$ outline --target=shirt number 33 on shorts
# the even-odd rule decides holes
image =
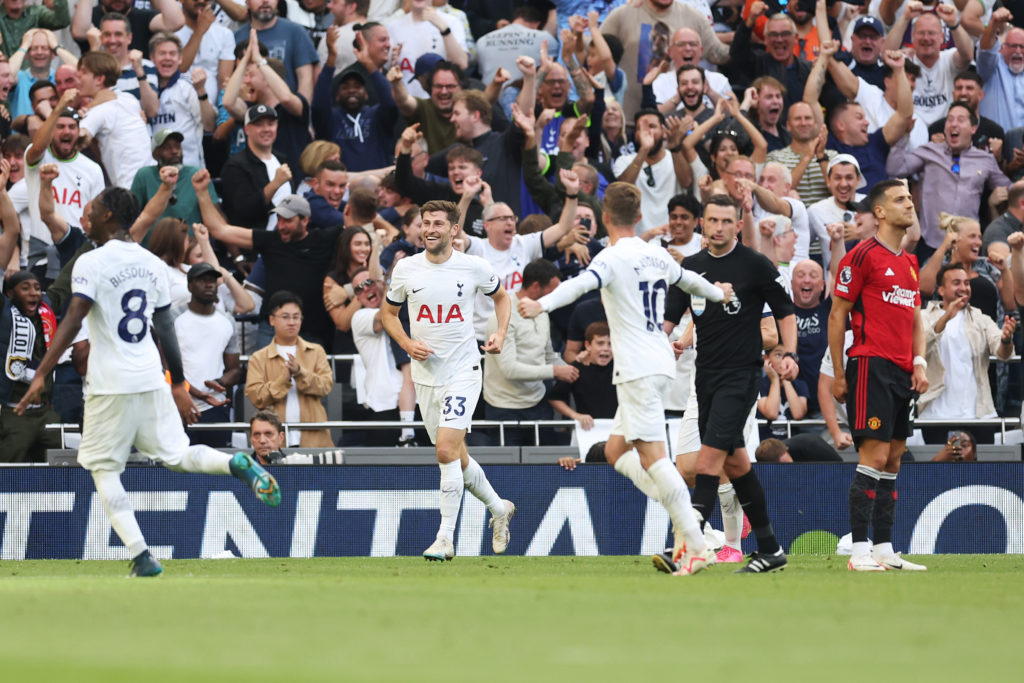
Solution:
[[[442,414],[446,420],[448,420],[465,415],[465,410],[466,398],[462,396],[445,396]]]

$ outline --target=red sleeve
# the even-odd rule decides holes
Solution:
[[[906,257],[910,263],[910,269],[916,283],[918,283],[917,290],[915,296],[915,304],[918,308],[922,306],[922,300],[919,285],[919,262],[915,254],[904,252]]]
[[[864,252],[859,250],[855,250],[846,254],[841,261],[834,289],[837,296],[849,301],[857,301],[863,286],[863,273],[866,266],[866,260]],[[853,265],[855,260],[858,265]]]

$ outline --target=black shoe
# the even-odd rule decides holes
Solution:
[[[129,577],[150,577],[157,576],[162,573],[163,569],[159,561],[147,549],[131,560]]]
[[[787,564],[787,558],[781,547],[775,554],[768,554],[755,552],[750,555],[750,559],[747,565],[735,571],[734,573],[765,573],[783,570]]]
[[[672,557],[672,549],[667,549],[652,556],[652,563],[657,570],[664,573],[671,574],[675,572],[678,568]]]
[[[420,445],[416,442],[414,437],[403,437],[397,442],[397,447],[417,447]]]

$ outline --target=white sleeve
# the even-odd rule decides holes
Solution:
[[[75,261],[72,272],[71,285],[71,290],[73,295],[79,295],[91,301],[95,301],[97,280],[90,266],[92,259],[88,259],[81,257]]]
[[[724,291],[719,287],[711,283],[705,277],[681,267],[679,277],[673,284],[684,291],[701,296],[713,302],[720,302],[724,300]]]
[[[562,282],[552,292],[538,300],[543,310],[547,312],[567,305],[575,301],[584,294],[600,286],[600,279],[594,271],[587,269],[574,278]]]
[[[395,266],[393,270],[389,287],[386,296],[387,301],[392,304],[398,306],[405,302],[407,297],[404,272],[406,270],[404,260],[400,260]]]

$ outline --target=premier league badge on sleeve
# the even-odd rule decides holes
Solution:
[[[852,280],[852,272],[850,266],[846,264],[841,270],[839,276],[840,283],[844,285],[849,285]]]

